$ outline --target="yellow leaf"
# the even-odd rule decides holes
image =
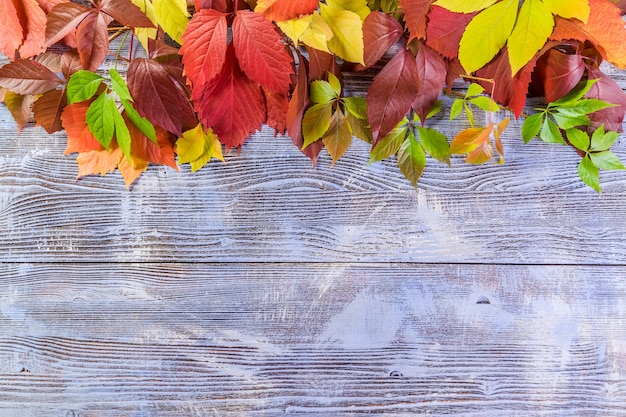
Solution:
[[[482,11],[471,20],[466,29],[460,42],[459,53],[459,60],[467,73],[471,73],[479,69],[489,62],[500,50],[504,46],[514,27],[517,15],[518,7],[518,0],[504,0]]]
[[[142,45],[147,52],[148,49],[148,39],[155,39],[157,35],[157,28],[135,28],[134,30],[135,34]],[[156,17],[153,5],[150,0],[131,0],[152,22],[156,27],[158,23]]]
[[[352,142],[352,131],[350,126],[341,110],[337,110],[333,115],[330,127],[324,135],[322,140],[332,160],[332,166],[345,154]]]
[[[554,18],[549,8],[540,0],[525,0],[519,12],[515,26],[507,42],[509,54],[509,60],[511,67],[513,76],[532,59],[536,52],[540,50],[545,44],[553,30],[554,24]]]
[[[254,11],[258,13],[262,13],[264,12],[272,6],[278,0],[259,0],[256,2],[256,6],[254,10]]]
[[[359,15],[362,21],[369,15],[371,11],[369,8],[366,0],[327,0],[327,3],[329,6],[351,11]]]
[[[462,13],[470,13],[482,10],[494,4],[498,0],[473,0],[469,1],[449,0],[438,0],[433,4],[442,7],[453,12]],[[562,0],[555,0],[558,1],[564,1]]]
[[[364,65],[364,51],[363,32],[362,27],[363,23],[360,16],[355,12],[332,5],[327,5],[321,4],[321,16],[328,25],[334,35],[328,42],[328,46],[331,51],[344,60]]]
[[[157,21],[164,31],[180,44],[182,44],[182,35],[188,24],[190,15],[187,10],[186,0],[153,0],[154,11]]]
[[[567,19],[576,18],[586,24],[590,14],[589,0],[543,0],[543,2],[551,11],[555,15],[557,15]]]
[[[207,132],[200,123],[196,127],[183,133],[183,137],[178,139],[177,144],[177,151],[179,158],[179,164],[190,163],[193,173],[203,167],[213,158],[217,158],[223,162],[224,158],[222,152],[222,147],[218,137],[210,128]]]
[[[301,18],[280,22],[276,22],[281,29],[296,45],[300,42],[313,48],[330,53],[328,46],[328,41],[333,37],[333,33],[329,26],[322,18],[318,12],[313,13],[315,14],[308,15]]]

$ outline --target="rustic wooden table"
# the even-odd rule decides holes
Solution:
[[[129,193],[118,174],[74,180],[77,172],[73,157],[62,157],[66,139],[29,126],[19,137],[5,107],[0,112],[0,417],[236,416],[311,415],[626,416],[626,173],[603,173],[601,197],[576,179],[577,156],[571,149],[539,143],[524,145],[518,135],[520,121],[513,122],[505,139],[506,165],[468,166],[455,157],[452,170],[431,160],[417,192],[403,179],[391,161],[367,166],[367,146],[358,142],[333,169],[325,155],[316,170],[284,137],[273,137],[269,130],[255,136],[237,155],[193,174],[183,165],[180,174],[169,168],[151,167]],[[623,137],[615,148],[626,161],[626,146]],[[437,127],[451,129],[445,119]]]

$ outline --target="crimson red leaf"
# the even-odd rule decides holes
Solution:
[[[622,125],[626,110],[626,95],[621,88],[615,81],[598,69],[594,67],[587,67],[588,79],[600,79],[591,88],[584,97],[604,100],[610,103],[617,104],[617,106],[604,109],[593,113],[589,115],[592,125],[596,128],[603,124],[606,130],[622,132],[623,128]]]
[[[154,28],[154,24],[152,22],[141,10],[141,9],[134,4],[129,0],[102,0],[100,4],[100,9],[114,18],[119,22],[126,26],[134,28]]]
[[[537,62],[537,66],[533,74],[533,78],[537,77],[538,81],[542,83],[543,87],[543,93],[547,102],[556,101],[572,90],[581,79],[585,71],[583,60],[581,55],[577,53],[573,54],[566,54],[554,48],[552,48],[543,55]]]
[[[461,38],[467,25],[477,13],[464,14],[451,12],[439,6],[433,6],[428,16],[429,20],[426,32],[426,44],[430,47],[437,51],[443,56],[450,59],[455,59],[458,55],[458,50]]]
[[[80,22],[89,14],[91,9],[82,5],[74,3],[60,3],[52,8],[51,12],[47,15],[46,33],[46,46],[49,46],[57,42],[67,35],[74,31]]]
[[[256,6],[255,12],[263,13],[269,20],[280,21],[294,19],[302,15],[307,15],[312,13],[318,8],[319,0],[277,0],[273,1],[264,1],[263,7]],[[262,4],[260,0],[257,4]]]
[[[20,23],[17,11],[12,1],[10,0],[0,0],[0,51],[6,55],[10,59],[14,59],[16,51],[22,43],[24,35],[23,29]]]
[[[335,56],[332,54],[312,48],[307,46],[306,49],[308,53],[309,57],[308,73],[309,81],[325,79],[327,72],[340,73],[337,68]]]
[[[31,94],[41,94],[55,88],[63,82],[56,75],[56,74],[40,63],[35,61],[24,59],[19,59],[5,65],[0,68],[0,86],[4,87],[13,92],[24,95]]]
[[[213,80],[220,72],[224,63],[227,45],[227,25],[226,14],[210,9],[203,9],[194,15],[190,21],[187,28],[182,36],[183,43],[180,52],[188,81],[195,94],[201,94],[203,85]]]
[[[44,128],[49,133],[57,132],[63,129],[61,121],[61,115],[63,110],[67,104],[65,89],[60,90],[52,90],[42,95],[33,105],[33,111],[36,123]]]
[[[409,41],[416,38],[424,39],[426,36],[427,17],[430,7],[431,0],[400,0],[399,7],[403,9],[404,13],[404,20],[408,29],[410,34]]]
[[[382,138],[388,134],[406,114],[417,95],[419,85],[417,67],[413,53],[403,48],[396,54],[374,79],[367,92],[368,116],[373,137],[373,146]]]
[[[109,45],[107,28],[111,18],[104,14],[93,11],[88,13],[78,26],[76,31],[77,45],[81,63],[84,69],[95,72],[103,62],[109,50]]]
[[[285,134],[286,130],[286,115],[288,110],[289,102],[287,95],[272,92],[264,89],[263,92],[264,92],[267,109],[267,119],[266,124],[273,128],[277,134]]]
[[[248,10],[238,11],[233,23],[233,43],[240,68],[247,76],[269,90],[279,93],[287,93],[291,84],[291,80],[294,73],[294,66],[293,57],[289,53],[274,25],[262,15]]]
[[[423,126],[427,115],[438,98],[443,87],[446,81],[447,66],[442,56],[437,52],[425,45],[421,43],[416,59],[417,69],[420,85],[420,87],[416,98],[412,105],[413,108],[420,118]]]
[[[403,29],[396,19],[386,14],[379,11],[372,11],[366,18],[363,24],[364,56],[365,67],[370,67],[376,64],[383,56],[388,49],[399,40],[403,33]]]
[[[129,89],[135,101],[135,107],[141,116],[164,129],[181,136],[183,131],[183,117],[189,104],[177,85],[171,78],[164,66],[152,60],[141,58],[136,58],[129,64],[127,79]]]
[[[246,77],[241,70],[235,58],[235,53],[232,43],[227,50],[226,60],[221,73],[210,83],[205,86],[201,99],[195,102],[196,109],[202,122],[205,127],[212,127],[214,131],[219,137],[221,142],[228,148],[235,148],[240,147],[251,133],[260,128],[266,119],[266,112],[264,100],[260,87],[254,82]]]

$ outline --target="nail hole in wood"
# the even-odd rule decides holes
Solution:
[[[481,296],[477,299],[476,304],[491,304],[489,299],[488,298],[484,296]]]
[[[403,377],[403,374],[400,372],[396,370],[390,372],[390,377],[398,378]]]
[[[24,367],[20,370],[20,373],[30,373],[30,370],[29,370]]]

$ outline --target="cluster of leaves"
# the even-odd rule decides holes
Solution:
[[[223,160],[223,147],[240,149],[246,140],[265,124],[288,137],[315,163],[324,148],[336,164],[356,137],[371,144],[370,163],[395,157],[399,170],[416,186],[429,157],[450,166],[451,155],[464,154],[468,163],[480,164],[493,160],[494,147],[504,163],[503,133],[510,118],[494,121],[492,114],[504,110],[525,119],[521,135],[526,143],[536,136],[544,141],[572,146],[583,158],[578,172],[585,183],[599,190],[598,169],[623,169],[610,147],[621,130],[626,107],[626,96],[618,85],[598,68],[605,59],[617,67],[626,67],[626,32],[622,18],[626,8],[623,0],[330,0],[93,0],[77,3],[66,0],[0,0],[0,50],[11,61],[0,69],[2,96],[21,130],[32,117],[49,133],[65,130],[69,139],[66,153],[78,153],[79,176],[120,170],[128,186],[152,163],[172,166],[188,163],[195,172],[213,159]],[[442,110],[442,92],[450,97],[449,119],[463,115],[469,126],[450,139],[426,123]],[[372,68],[377,72],[364,97],[346,96],[345,72]],[[128,59],[110,50],[111,41],[121,35],[132,37]],[[527,97],[544,97],[545,106],[527,108]],[[476,123],[474,111],[488,112],[485,126]],[[470,83],[460,95],[452,87],[458,81]],[[133,54],[134,38],[142,45],[143,53]],[[115,58],[115,64],[102,65],[107,58]]]

